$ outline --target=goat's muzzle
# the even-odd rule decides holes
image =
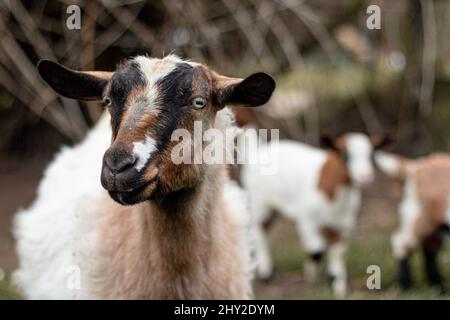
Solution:
[[[148,193],[149,186],[156,183],[158,171],[155,167],[149,175],[146,169],[141,172],[136,169],[135,165],[138,160],[136,156],[122,147],[112,146],[104,153],[101,177],[101,184],[109,193],[114,200],[122,204],[134,204],[144,200],[143,194]]]

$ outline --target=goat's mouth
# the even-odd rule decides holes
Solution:
[[[125,191],[108,190],[110,197],[115,201],[123,205],[131,205],[136,204],[140,202],[148,200],[153,192],[156,188],[158,180],[158,177],[156,177],[135,188]]]

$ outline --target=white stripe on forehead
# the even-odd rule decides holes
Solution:
[[[144,56],[137,56],[132,60],[138,64],[141,70],[145,76],[147,81],[150,86],[152,86],[159,80],[163,78],[168,74],[175,69],[177,64],[186,62],[175,55],[169,55],[162,59],[155,58],[151,58]]]
[[[131,61],[137,64],[146,81],[145,97],[148,99],[144,103],[134,104],[131,106],[132,112],[126,122],[126,125],[132,126],[135,123],[148,112],[155,108],[155,104],[158,100],[158,90],[156,83],[174,70],[178,64],[185,61],[174,55],[170,55],[162,59],[152,58],[145,56],[138,56],[132,59]]]

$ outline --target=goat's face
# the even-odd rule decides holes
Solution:
[[[361,133],[348,133],[334,140],[326,138],[324,141],[328,146],[338,152],[346,164],[347,169],[351,182],[358,187],[365,187],[369,185],[374,181],[375,173],[373,162],[373,155],[374,149],[378,148],[386,144],[391,140],[388,136],[381,138],[377,136],[369,137]]]
[[[82,100],[102,100],[111,114],[112,138],[111,145],[104,155],[101,176],[101,183],[113,199],[122,204],[133,204],[156,197],[161,198],[171,192],[195,186],[202,178],[205,167],[201,165],[187,164],[175,165],[171,160],[171,150],[177,144],[170,139],[175,129],[186,129],[193,135],[194,121],[201,121],[203,131],[211,128],[214,124],[216,112],[226,105],[258,106],[268,101],[275,86],[274,80],[267,74],[257,73],[244,80],[220,76],[203,65],[184,61],[175,56],[169,56],[162,59],[157,59],[140,56],[120,64],[115,72],[82,72],[70,70],[50,61],[42,61],[39,65],[39,72],[55,91],[65,96]]]

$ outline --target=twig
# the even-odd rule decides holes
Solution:
[[[432,0],[420,0],[423,22],[423,45],[422,68],[422,77],[419,101],[419,109],[422,115],[429,115],[432,110],[433,95],[435,75],[435,69],[437,45],[436,40],[436,29],[434,8],[434,4]]]

